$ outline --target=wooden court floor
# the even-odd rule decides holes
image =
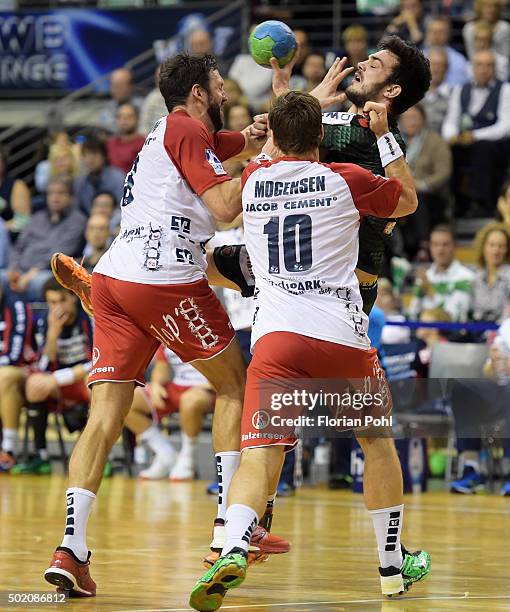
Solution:
[[[308,488],[293,498],[279,500],[273,530],[291,540],[294,549],[289,554],[273,557],[268,563],[251,569],[244,585],[226,597],[224,609],[256,612],[361,611],[510,610],[510,499],[492,495],[465,497],[441,492],[407,497],[403,542],[409,547],[425,547],[432,555],[431,577],[400,600],[383,600],[378,590],[377,558],[371,524],[360,497],[350,493]],[[97,598],[37,607],[44,610],[135,612],[187,610],[188,591],[202,572],[200,558],[207,550],[215,504],[205,493],[205,483],[140,482],[117,476],[103,484],[90,521],[89,545],[93,551],[91,574],[98,584]],[[60,541],[63,527],[66,483],[63,476],[46,477],[0,476],[0,610],[16,610],[6,602],[6,592],[50,591],[51,587],[41,579],[53,549]],[[37,609],[24,605],[20,609]]]

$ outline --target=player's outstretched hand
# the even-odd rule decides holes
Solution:
[[[368,117],[370,121],[369,125],[371,130],[377,138],[379,138],[389,132],[387,110],[386,105],[369,101],[364,104],[363,111],[364,115]]]
[[[356,69],[353,67],[345,67],[349,59],[345,58],[336,58],[332,65],[321,82],[309,93],[318,99],[323,109],[324,109],[334,104],[338,104],[342,102],[346,99],[345,93],[337,91],[339,84]]]
[[[299,52],[299,46],[291,61],[282,68],[280,68],[277,58],[273,57],[270,60],[270,64],[273,71],[272,86],[274,93],[277,97],[286,93],[289,91],[289,83],[293,68],[297,60]]]

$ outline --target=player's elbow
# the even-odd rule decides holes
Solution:
[[[418,201],[416,193],[413,189],[405,189],[402,193],[399,199],[398,204],[392,216],[397,218],[406,216],[414,213],[417,209],[418,205]]]

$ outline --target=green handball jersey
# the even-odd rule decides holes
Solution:
[[[360,115],[344,112],[323,113],[324,138],[321,145],[323,152],[321,158],[326,162],[352,163],[360,166],[378,175],[385,175],[381,162],[376,137],[370,129],[368,120]],[[384,262],[385,243],[390,237],[395,224],[394,220],[365,217],[360,227],[358,268],[370,274],[379,275],[382,269]],[[390,129],[401,148],[405,153],[405,145],[396,123],[391,123]]]

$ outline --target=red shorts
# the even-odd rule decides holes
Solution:
[[[144,388],[145,395],[158,421],[168,415],[179,411],[181,396],[190,389],[197,388],[196,386],[188,386],[178,385],[172,382],[164,384],[167,395],[165,402],[165,406],[162,408],[155,408],[152,404],[150,392],[151,385],[149,384]],[[214,408],[215,393],[213,390],[206,387],[197,387],[201,388],[211,396],[211,407]]]
[[[338,384],[338,388],[346,391],[349,389],[360,392],[369,384],[372,395],[379,393],[381,405],[371,409],[369,413],[373,418],[389,415],[392,407],[390,391],[375,349],[364,350],[288,332],[272,332],[260,338],[256,343],[253,358],[248,368],[241,429],[241,450],[252,447],[282,445],[291,451],[297,443],[293,426],[281,426],[273,424],[273,416],[296,418],[303,414],[310,415],[302,403],[276,407],[281,412],[276,412],[272,397],[276,391],[281,395],[302,387],[313,390],[322,388],[324,382]],[[337,427],[337,431],[352,429],[352,426]]]
[[[158,347],[163,344],[169,347],[185,362],[211,358],[217,355],[230,344],[235,334],[225,311],[205,279],[186,284],[164,285],[151,285],[123,281],[96,273],[92,275],[92,300],[95,324],[94,330],[93,368],[89,376],[88,385],[101,381],[134,382],[144,386],[144,373]]]

